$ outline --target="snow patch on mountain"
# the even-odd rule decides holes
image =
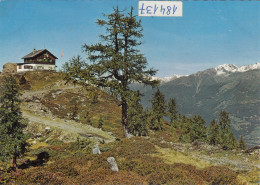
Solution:
[[[159,80],[164,83],[171,81],[184,76],[185,75],[174,75],[172,76],[160,78],[158,77],[152,77],[152,80]]]
[[[259,69],[260,69],[260,62],[259,62],[255,64],[241,66],[239,67],[233,64],[226,64],[220,65],[214,68],[216,71],[217,75],[229,75],[230,73],[239,72],[245,72],[250,70]]]

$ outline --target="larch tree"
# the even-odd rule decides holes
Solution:
[[[92,90],[96,87],[108,88],[112,93],[116,95],[121,102],[120,105],[122,109],[122,124],[125,137],[128,137],[128,122],[127,118],[128,106],[128,102],[127,98],[133,94],[129,87],[129,84],[136,82],[146,85],[156,86],[159,82],[151,78],[157,71],[153,69],[147,69],[147,60],[138,48],[142,44],[141,39],[143,36],[142,32],[143,30],[141,23],[133,13],[133,8],[127,13],[121,11],[117,8],[114,8],[114,12],[108,15],[104,15],[105,19],[98,19],[97,24],[107,30],[105,34],[100,35],[101,42],[92,45],[84,44],[82,48],[84,52],[88,55],[88,59],[93,63],[88,64],[79,57],[74,57],[67,63],[63,67],[66,74],[65,80],[66,79],[75,83],[79,83]]]
[[[24,154],[26,151],[27,142],[26,141],[27,137],[23,132],[23,130],[26,126],[27,120],[23,119],[22,114],[20,108],[20,103],[21,101],[19,97],[20,95],[19,91],[19,87],[14,77],[10,76],[8,77],[4,77],[2,90],[2,94],[0,98],[0,155],[0,160],[5,161],[12,159],[14,169],[18,168],[17,167],[17,158]]]
[[[153,94],[151,102],[152,103],[151,114],[151,119],[150,128],[154,130],[161,130],[162,128],[163,115],[164,117],[166,114],[166,107],[165,98],[163,94],[161,93],[159,89],[157,89],[157,91]]]

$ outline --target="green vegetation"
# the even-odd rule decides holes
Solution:
[[[20,96],[19,87],[14,77],[8,76],[9,77],[4,77],[3,82],[3,87],[2,94],[0,98],[0,105],[1,103],[0,112],[0,159],[3,161],[7,161],[12,158],[12,163],[15,170],[17,167],[17,158],[24,154],[26,150],[27,143],[26,141],[27,137],[23,132],[23,130],[26,126],[26,120],[23,119],[21,111],[19,106],[21,101],[19,97]]]

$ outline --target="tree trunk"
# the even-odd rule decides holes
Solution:
[[[18,156],[14,155],[13,160],[13,166],[16,171],[17,168],[17,157]]]
[[[127,104],[126,100],[122,100],[122,123],[124,135],[127,139],[129,136],[129,134],[127,126],[128,126],[127,119]]]

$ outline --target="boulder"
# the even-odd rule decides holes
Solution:
[[[98,144],[94,144],[92,148],[92,153],[95,154],[101,154],[100,150],[98,146]]]
[[[7,63],[3,65],[3,71],[1,72],[6,73],[16,73],[17,71],[17,64],[13,63]]]
[[[114,171],[118,172],[119,170],[116,162],[114,157],[108,157],[107,160],[110,165],[110,169],[113,171]]]
[[[50,131],[50,127],[48,125],[46,128],[45,126],[45,131]]]

